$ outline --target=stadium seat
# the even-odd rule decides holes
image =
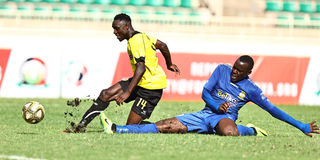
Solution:
[[[26,2],[38,3],[43,1],[41,0],[26,0]]]
[[[107,5],[111,4],[111,0],[94,0],[95,5],[96,4],[103,5]]]
[[[164,1],[163,5],[167,7],[176,7],[180,6],[180,0],[164,0]]]
[[[50,15],[51,17],[51,6],[42,4],[38,4],[34,6],[34,13],[33,15],[34,17],[44,19],[49,18]]]
[[[77,0],[60,0],[61,3],[73,4],[77,2]]]
[[[281,11],[281,9],[280,5],[281,5],[279,1],[277,0],[267,0],[266,3],[266,11],[273,11],[274,12]]]
[[[174,21],[179,23],[180,24],[186,24],[188,20],[190,14],[189,10],[175,9],[172,14],[173,16]]]
[[[310,26],[311,28],[320,29],[320,15],[311,15],[310,20]]]
[[[144,0],[130,0],[129,3],[131,5],[137,6],[141,6],[146,4],[146,1]]]
[[[123,13],[127,14],[131,16],[136,13],[136,7],[128,6],[126,6],[121,9],[121,13]]]
[[[54,5],[52,5],[52,11],[51,9],[52,17],[52,18],[57,19],[62,19],[66,18],[66,16],[68,12],[68,5],[64,5],[56,4]]]
[[[146,0],[146,5],[156,7],[162,6],[163,4],[163,0]]]
[[[189,8],[193,8],[194,6],[193,5],[193,1],[191,0],[181,0],[181,2],[180,6],[182,7]]]
[[[320,1],[316,3],[315,12],[320,13]]]
[[[155,13],[155,17],[157,22],[160,23],[170,23],[171,21],[172,15],[171,17],[172,13],[172,10],[165,7],[157,7]]]
[[[33,13],[34,4],[30,3],[19,3],[17,6],[17,16],[21,18],[31,18],[31,17]]]
[[[0,6],[0,17],[4,17],[9,18],[14,17],[14,11],[16,6],[14,4],[2,3]]]
[[[308,21],[309,23],[309,18],[308,14],[295,14],[294,17],[294,27],[297,28],[307,28],[309,24]]]
[[[297,12],[298,10],[297,9],[297,5],[295,1],[287,0],[285,1],[283,1],[283,9],[282,10],[286,12]]]
[[[82,18],[84,13],[86,12],[84,11],[86,11],[84,6],[80,5],[71,5],[69,9],[68,16],[67,15],[68,19],[73,19],[77,20]]]
[[[101,14],[101,8],[98,6],[88,6],[87,11],[86,9],[87,16],[86,16],[88,20],[100,20]]]
[[[140,16],[138,16],[141,22],[146,22],[148,23],[153,21],[154,19],[155,10],[154,7],[139,7],[137,10],[137,14]]]
[[[26,0],[7,0],[13,2],[18,3],[24,2]],[[0,2],[5,2],[6,0],[1,0]]]
[[[128,0],[112,0],[111,3],[111,4],[116,5],[127,5],[128,4]]]
[[[278,27],[282,27],[286,28],[293,27],[293,22],[292,18],[293,20],[292,16],[293,18],[292,14],[281,14],[277,15],[277,22],[276,26]]]
[[[300,7],[300,12],[309,13],[315,12],[314,11],[313,6],[311,2],[312,1],[303,1],[299,3]]]
[[[92,4],[94,0],[77,0],[77,3],[82,4]]]
[[[117,7],[113,6],[112,7],[108,6],[104,8],[102,8],[101,18],[106,21],[112,21],[115,15],[119,13],[120,11],[121,10]]]

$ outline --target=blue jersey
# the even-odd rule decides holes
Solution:
[[[211,102],[207,101],[203,111],[209,111],[216,115],[221,114],[227,115],[231,119],[235,121],[238,117],[238,112],[246,103],[250,101],[256,104],[268,112],[274,117],[278,119],[286,122],[296,127],[305,133],[310,132],[309,124],[305,124],[296,120],[284,112],[279,109],[270,102],[264,95],[259,87],[254,84],[252,80],[248,77],[242,80],[235,83],[231,82],[231,76],[232,68],[230,65],[220,64],[214,71],[205,85],[203,89],[208,91],[210,95]],[[228,112],[226,113],[218,112],[219,104],[227,102],[233,107],[228,108]]]

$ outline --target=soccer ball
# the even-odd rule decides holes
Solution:
[[[22,111],[22,116],[25,121],[31,124],[35,124],[38,123],[44,118],[45,112],[44,108],[39,102],[35,101],[30,101],[23,106]]]

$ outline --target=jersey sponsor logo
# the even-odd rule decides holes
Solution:
[[[238,99],[233,97],[232,95],[223,91],[218,89],[217,94],[217,96],[224,100],[225,100],[225,101],[230,103],[230,105],[235,106],[238,104]]]

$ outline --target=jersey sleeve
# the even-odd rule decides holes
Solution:
[[[135,64],[139,62],[145,62],[146,52],[146,40],[143,35],[144,34],[137,34],[139,35],[135,35],[134,39],[130,40],[128,47],[130,47],[131,52],[134,59],[134,62]]]
[[[266,98],[260,89],[261,88],[256,87],[252,94],[251,92],[252,101],[263,109],[270,113],[272,116],[289,124],[299,129],[304,133],[310,133],[310,128],[309,124],[306,123],[306,124],[299,121],[295,119],[283,111],[278,108],[269,101],[267,97]]]
[[[205,85],[204,84],[204,88],[210,91],[214,88],[216,84],[218,79],[219,79],[220,75],[221,65],[219,65],[214,71],[211,75],[209,79]]]

